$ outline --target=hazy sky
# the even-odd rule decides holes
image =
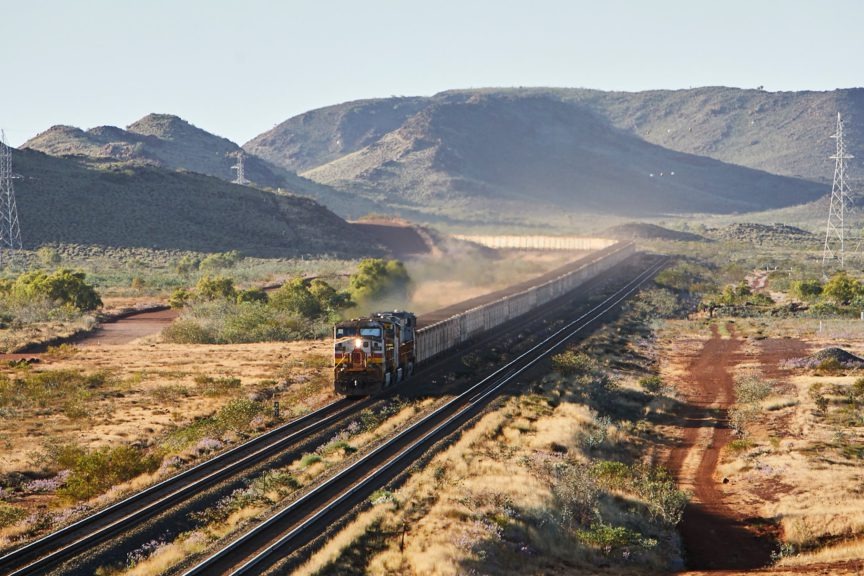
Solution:
[[[295,114],[352,99],[398,95],[430,95],[445,89],[492,86],[560,86],[635,91],[646,89],[720,85],[777,90],[823,90],[864,85],[864,1],[860,0],[571,0],[434,0],[414,1],[356,0],[0,0],[0,40],[3,44],[0,87],[0,125],[14,146],[57,123],[87,128],[107,124],[124,127],[150,112],[173,113],[204,129],[242,143]]]

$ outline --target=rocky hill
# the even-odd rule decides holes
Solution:
[[[273,257],[291,257],[332,254],[348,257],[375,255],[384,252],[372,238],[367,238],[335,214],[310,199],[274,193],[228,183],[210,176],[166,169],[150,165],[102,165],[98,167],[71,159],[50,156],[33,149],[13,150],[13,170],[22,177],[15,181],[17,204],[25,247],[34,248],[45,243],[57,243],[187,250],[207,252],[237,250],[248,256]]]
[[[73,156],[96,162],[130,162],[191,171],[213,176],[230,181],[237,175],[231,168],[236,162],[236,154],[241,151],[240,147],[229,140],[219,137],[194,126],[179,117],[165,114],[151,114],[123,129],[111,126],[101,126],[85,131],[71,126],[55,126],[29,140],[22,147],[41,151],[56,156]],[[249,155],[244,160],[245,178],[259,185],[276,188],[282,186],[284,181],[279,169],[270,166],[259,158]]]
[[[236,154],[242,150],[237,144],[196,127],[176,116],[161,114],[151,114],[123,129],[110,126],[97,127],[86,131],[70,126],[55,126],[29,140],[21,148],[36,150],[55,156],[74,158],[95,166],[153,166],[208,175],[230,182],[236,178],[236,172],[230,168],[236,164]],[[244,152],[244,176],[254,185],[292,194],[306,196],[322,203],[344,218],[355,218],[369,213],[386,211],[386,208],[370,200],[303,178],[292,171],[273,165],[249,152]]]
[[[429,103],[429,98],[395,98],[356,101],[314,110],[292,118],[253,139],[243,146],[245,150],[286,169],[299,172],[318,166],[360,149],[376,141],[387,133],[398,128],[410,117]]]
[[[490,221],[506,213],[540,215],[564,211],[646,215],[689,212],[740,213],[807,202],[826,192],[820,187],[804,180],[788,178],[666,149],[613,126],[589,108],[548,95],[478,94],[459,93],[436,97],[433,102],[410,117],[402,125],[363,148],[301,174],[308,178],[338,188],[351,188],[356,193],[402,211]]]
[[[544,97],[584,105],[614,126],[652,143],[671,149],[783,175],[823,181],[830,180],[833,174],[833,162],[828,158],[834,151],[833,135],[837,112],[841,112],[846,120],[846,137],[850,152],[857,157],[858,178],[864,180],[864,89],[857,88],[820,92],[774,92],[722,87],[706,87],[693,89],[634,92],[610,92],[582,89],[552,88],[480,89],[449,91],[427,98],[397,98],[352,102],[313,111],[294,117],[247,143],[244,148],[281,166],[300,171],[311,169],[358,150],[394,130],[421,109],[459,97],[466,99],[476,96],[507,96],[515,103],[524,98]]]

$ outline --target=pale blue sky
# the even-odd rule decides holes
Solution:
[[[720,85],[779,90],[823,90],[864,85],[864,0],[598,0],[590,1],[432,0],[419,1],[353,0],[138,0],[0,0],[0,39],[3,45],[0,87],[0,122],[13,146],[57,123],[87,128],[105,124],[125,126],[150,112],[174,113],[204,129],[242,143],[294,115],[319,107],[354,99],[398,95],[429,95],[446,89],[493,86],[560,86],[635,91],[646,89]]]

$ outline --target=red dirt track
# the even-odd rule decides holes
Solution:
[[[731,509],[724,501],[724,495],[720,488],[722,479],[714,478],[721,451],[731,439],[731,431],[728,425],[728,411],[734,400],[733,378],[729,368],[739,362],[742,341],[735,337],[734,325],[730,323],[726,327],[732,337],[722,338],[716,326],[712,326],[712,336],[687,367],[687,381],[682,391],[685,395],[686,408],[681,415],[684,434],[681,443],[672,449],[666,465],[678,478],[681,485],[694,493],[691,502],[686,508],[680,530],[684,547],[686,567],[690,570],[750,570],[769,565],[771,553],[775,546],[775,526],[755,518],[749,518],[743,511]]]

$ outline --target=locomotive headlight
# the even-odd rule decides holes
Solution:
[[[355,340],[355,347],[357,348],[361,348],[363,344],[363,343],[362,339],[359,339],[359,338]]]

